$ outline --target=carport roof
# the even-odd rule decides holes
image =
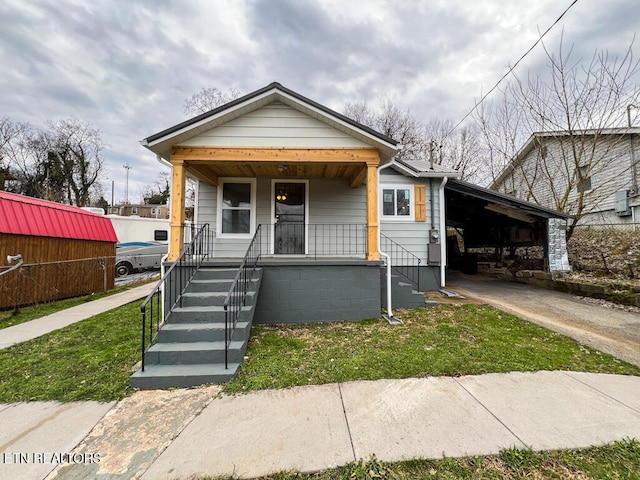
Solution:
[[[445,187],[445,192],[463,197],[467,201],[479,200],[483,203],[475,208],[468,204],[468,213],[474,212],[479,213],[485,211],[489,211],[502,214],[512,219],[530,223],[538,219],[560,218],[569,219],[571,215],[551,209],[485,188],[466,182],[456,179],[449,179]]]

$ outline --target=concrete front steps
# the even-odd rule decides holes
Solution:
[[[417,291],[412,283],[404,277],[392,271],[391,279],[392,291],[392,308],[403,308],[410,309],[418,307],[435,306],[434,302],[427,301],[423,292]],[[383,308],[387,308],[386,283],[386,268],[381,268],[381,304]]]
[[[228,354],[228,368],[225,368],[225,321],[223,303],[238,269],[228,268],[200,268],[183,296],[182,307],[175,307],[158,333],[157,342],[145,352],[145,371],[139,370],[131,376],[130,383],[133,388],[146,389],[189,387],[209,383],[222,383],[234,377],[245,354],[262,277],[262,269],[257,269],[254,276],[232,338]]]

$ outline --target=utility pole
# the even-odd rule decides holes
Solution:
[[[122,165],[124,166],[122,167],[126,169],[126,173],[125,194],[125,204],[129,204],[129,171],[132,167],[128,164]]]
[[[633,135],[631,131],[632,126],[631,121],[631,108],[639,108],[635,105],[631,104],[627,106],[627,116],[629,132],[630,150],[630,155],[632,182],[632,194],[637,196],[638,192],[637,173],[633,140]]]

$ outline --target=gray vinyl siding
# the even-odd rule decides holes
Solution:
[[[568,185],[568,180],[575,172],[575,163],[570,155],[568,141],[565,137],[556,138],[551,137],[543,139],[546,150],[544,159],[540,148],[534,148],[528,152],[505,178],[493,188],[501,192],[554,209],[561,209],[562,205],[554,198],[553,191],[564,193]],[[598,140],[592,155],[593,137],[583,140],[582,149],[586,151],[581,157],[585,159],[581,164],[592,164],[590,175],[592,189],[584,194],[584,209],[585,221],[589,218],[596,218],[614,220],[615,195],[617,191],[629,189],[632,184],[630,162],[629,138],[618,135],[602,135]],[[578,198],[577,186],[572,185],[564,212],[572,214],[576,213]]]
[[[356,189],[350,188],[347,181],[342,179],[310,178],[308,183],[309,195],[309,216],[308,221],[309,225],[320,224],[341,225],[348,224],[361,225],[363,233],[366,222],[366,186],[362,185]],[[269,238],[272,223],[271,190],[272,178],[257,178],[256,203],[256,222],[268,231]],[[197,208],[198,212],[197,223],[209,223],[212,229],[216,229],[217,205],[217,187],[208,185],[201,182],[199,186],[198,203]],[[219,258],[235,258],[242,257],[245,253],[250,240],[234,238],[227,239],[216,236],[214,240],[214,257]],[[312,249],[309,244],[310,254]]]
[[[275,102],[228,122],[187,141],[179,144],[184,146],[261,147],[292,147],[343,148],[371,148],[369,145],[318,120],[294,109],[282,103]]]
[[[439,229],[440,218],[439,213],[440,206],[439,195],[439,186],[442,179],[433,179],[433,207],[434,215],[432,219],[431,212],[430,178],[415,178],[407,177],[387,169],[381,172],[380,185],[381,190],[387,185],[406,185],[412,187],[416,184],[424,184],[426,188],[426,222],[418,222],[412,219],[406,221],[381,219],[381,232],[422,260],[422,264],[426,265],[428,254],[429,232],[433,225],[435,229]],[[441,231],[440,239],[445,238]]]
[[[216,225],[217,213],[216,211],[217,191],[216,187],[199,181],[198,186],[198,193],[197,204],[195,210],[196,217],[195,220],[198,224],[208,223],[211,229],[215,229]]]
[[[366,225],[366,184],[354,189],[349,187],[347,181],[342,179],[334,179],[316,178],[310,180],[309,194],[310,204],[309,222],[315,224],[359,224]]]

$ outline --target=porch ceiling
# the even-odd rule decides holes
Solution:
[[[379,153],[374,149],[293,149],[195,147],[174,147],[171,157],[171,163],[182,163],[190,174],[207,183],[217,185],[219,177],[311,177],[342,178],[347,180],[352,188],[359,186],[366,180],[368,166],[378,166],[380,162]]]

